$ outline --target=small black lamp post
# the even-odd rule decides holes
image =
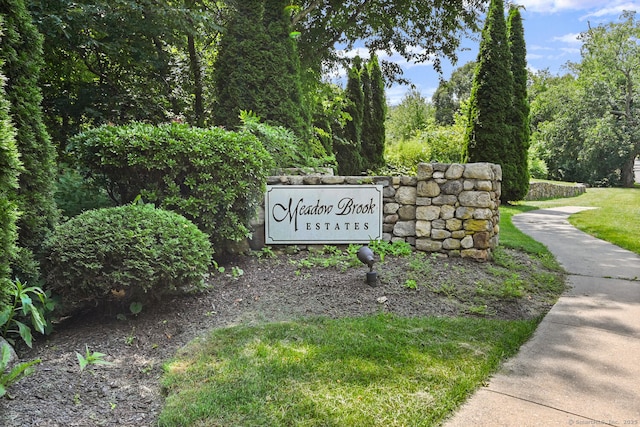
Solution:
[[[374,254],[372,250],[367,246],[363,246],[358,250],[357,255],[358,259],[364,264],[368,266],[370,269],[366,276],[367,284],[371,286],[377,286],[377,272],[373,271],[374,259]]]

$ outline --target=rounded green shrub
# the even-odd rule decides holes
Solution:
[[[190,221],[178,214],[146,205],[127,205],[118,207],[87,211],[58,226],[45,244],[45,266],[47,289],[60,296],[62,301],[62,311],[68,313],[118,296],[119,300],[141,302],[158,299],[167,294],[200,289],[204,286],[204,276],[211,262],[212,251],[207,235],[201,231]]]
[[[249,225],[264,194],[267,176],[273,164],[272,158],[257,138],[247,132],[232,132],[219,128],[202,129],[176,123],[157,126],[139,123],[132,123],[124,126],[103,126],[86,131],[72,138],[69,148],[71,157],[75,158],[82,173],[96,183],[104,186],[112,198],[120,205],[130,203],[140,195],[144,201],[178,213],[195,223],[201,230],[209,235],[216,250],[224,247],[227,240],[240,240],[249,235]]]

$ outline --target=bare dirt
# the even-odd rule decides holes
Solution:
[[[402,316],[484,316],[499,319],[527,319],[541,316],[548,311],[562,290],[543,290],[535,283],[553,273],[545,269],[538,260],[518,251],[502,249],[509,263],[506,267],[457,258],[415,257],[388,257],[374,267],[378,274],[377,287],[366,284],[367,266],[345,268],[341,266],[320,267],[317,262],[308,262],[308,251],[291,255],[279,254],[273,258],[243,256],[227,261],[226,272],[213,274],[209,280],[211,287],[206,293],[174,298],[153,306],[144,306],[140,314],[133,316],[125,306],[100,307],[58,324],[54,333],[46,337],[38,337],[33,349],[18,348],[20,360],[42,359],[35,373],[9,388],[10,398],[0,399],[0,425],[8,427],[27,426],[100,426],[137,427],[154,426],[164,401],[160,380],[163,364],[173,357],[179,348],[213,328],[287,320],[308,316],[360,316],[387,311]],[[85,354],[87,346],[90,351],[104,353],[109,365],[90,365],[81,373],[76,353]],[[521,291],[520,295],[496,291],[505,280]]]

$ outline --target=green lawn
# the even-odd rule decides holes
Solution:
[[[441,422],[496,369],[503,358],[512,356],[538,325],[536,321],[505,321],[474,318],[404,318],[381,314],[360,318],[331,319],[319,318],[257,326],[240,326],[213,331],[207,338],[192,343],[165,367],[164,386],[169,393],[159,426],[434,426]]]

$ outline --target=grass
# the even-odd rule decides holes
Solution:
[[[214,331],[206,338],[192,343],[167,365],[162,385],[170,393],[159,421],[160,426],[430,426],[440,423],[495,370],[503,359],[515,353],[534,331],[537,321],[509,321],[461,318],[403,318],[381,314],[360,318],[329,319],[319,318],[249,327],[239,326]]]

